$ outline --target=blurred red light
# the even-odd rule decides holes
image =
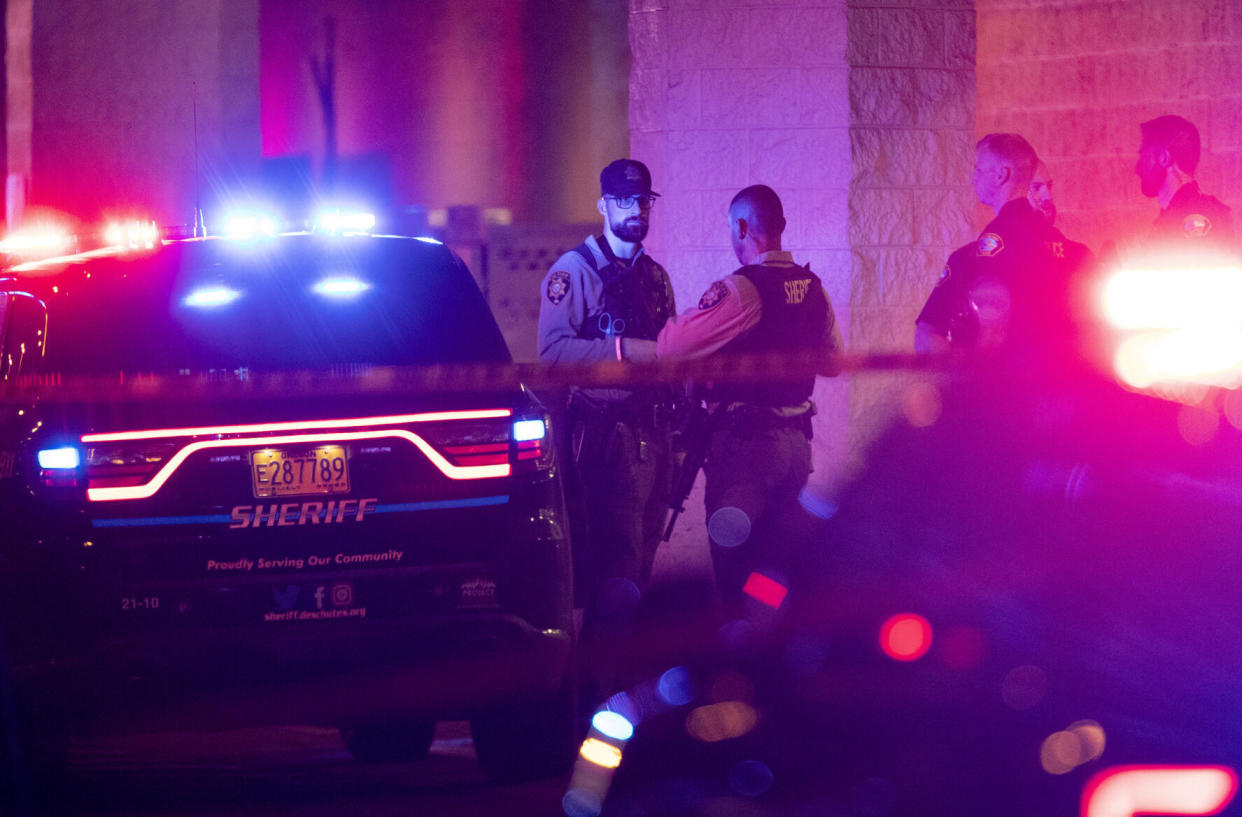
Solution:
[[[751,572],[744,586],[743,592],[761,602],[773,608],[779,608],[783,602],[788,592],[787,588],[778,582],[758,572]]]
[[[1142,814],[1181,815],[1211,815],[1220,813],[1236,795],[1238,782],[1236,773],[1231,767],[1217,766],[1200,767],[1182,766],[1123,766],[1108,769],[1094,776],[1085,786],[1081,803],[1081,817],[1133,817]]]
[[[901,613],[890,618],[882,625],[880,633],[880,645],[885,654],[897,661],[915,661],[927,654],[931,647],[933,635],[931,624],[924,617],[911,613]]]

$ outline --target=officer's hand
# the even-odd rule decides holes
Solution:
[[[656,347],[656,341],[625,337],[621,337],[621,353],[623,359],[639,362],[653,362],[657,360]]]

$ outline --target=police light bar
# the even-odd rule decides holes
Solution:
[[[196,288],[186,296],[183,302],[186,306],[197,308],[213,308],[227,305],[240,297],[241,293],[228,287],[220,286]]]
[[[109,223],[104,229],[104,239],[107,246],[120,248],[124,250],[153,249],[160,241],[160,231],[154,220],[130,220]]]
[[[81,457],[79,449],[70,445],[51,449],[42,449],[37,452],[37,460],[40,468],[47,470],[75,470],[81,465]]]
[[[348,211],[337,208],[332,208],[320,212],[315,221],[315,231],[334,235],[367,234],[374,229],[377,222],[376,216],[372,213],[360,211]]]
[[[1224,258],[1155,258],[1147,266],[1122,268],[1107,280],[1101,292],[1100,308],[1107,323],[1122,334],[1113,357],[1114,374],[1126,385],[1139,389],[1180,384],[1234,388],[1242,385],[1242,268]]]
[[[0,252],[25,258],[32,258],[48,257],[70,252],[76,238],[63,228],[52,226],[45,226],[19,230],[0,240]]]
[[[347,300],[355,298],[371,288],[371,284],[356,277],[347,275],[339,275],[322,278],[313,285],[312,289],[315,293],[325,297],[341,300]]]
[[[223,221],[224,226],[223,235],[228,238],[240,240],[275,236],[279,232],[280,219],[270,213],[235,211],[227,214]]]
[[[543,439],[546,433],[546,427],[543,420],[536,419],[534,420],[522,420],[516,421],[513,425],[513,437],[516,442],[522,442]]]
[[[1242,268],[1230,265],[1129,269],[1121,269],[1107,281],[1103,293],[1104,316],[1113,327],[1125,330],[1148,329],[1185,329],[1242,325]]]

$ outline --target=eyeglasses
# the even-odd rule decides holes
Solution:
[[[631,208],[637,203],[642,210],[651,209],[656,200],[654,196],[649,195],[631,196],[620,197],[616,196],[606,195],[604,198],[613,200],[621,209],[627,209]]]

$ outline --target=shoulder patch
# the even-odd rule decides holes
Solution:
[[[554,305],[559,305],[567,295],[570,288],[570,277],[568,272],[561,270],[556,270],[550,275],[547,283],[546,294],[548,301]]]
[[[1065,259],[1065,249],[1064,242],[1058,241],[1051,241],[1048,245],[1053,256],[1058,259]]]
[[[1206,236],[1212,227],[1212,221],[1205,215],[1197,213],[1192,213],[1184,217],[1183,222],[1183,231],[1186,236],[1190,238],[1201,238]]]
[[[711,286],[702,296],[697,307],[701,310],[706,310],[715,306],[719,303],[727,296],[728,292],[724,283],[720,281],[716,281]]]
[[[976,255],[984,257],[991,257],[1000,253],[1004,248],[1004,243],[1001,237],[997,234],[989,232],[980,237],[976,249]]]

